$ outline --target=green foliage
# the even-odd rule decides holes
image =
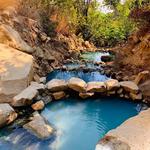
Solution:
[[[128,17],[132,8],[138,4],[139,6],[143,4],[143,2],[148,1],[146,0],[126,0],[124,4],[119,3],[122,0],[104,0],[104,5],[106,5],[111,9],[114,11],[106,14],[102,13],[99,9],[99,3],[95,0],[27,0],[28,5],[29,5],[29,3],[38,10],[40,11],[43,27],[48,35],[52,35],[53,32],[59,32],[65,34],[75,33],[78,35],[82,35],[85,40],[89,40],[94,42],[96,45],[101,46],[112,46],[119,42],[121,42],[126,39],[131,32],[132,32],[135,27],[135,25]]]

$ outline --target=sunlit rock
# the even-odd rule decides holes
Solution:
[[[62,91],[66,90],[68,87],[68,86],[65,80],[55,79],[53,79],[47,83],[47,88],[51,91],[53,92]]]
[[[114,79],[110,79],[106,81],[105,80],[106,87],[107,85],[107,90],[110,91],[111,90],[115,90],[119,88],[120,86],[119,82],[117,82],[119,81]]]
[[[33,104],[31,105],[33,106],[31,106],[33,110],[37,111],[38,110],[42,110],[43,109],[45,105],[43,101],[41,100]]]
[[[24,52],[31,53],[35,52],[34,51],[34,49],[33,49],[23,40],[22,39],[17,31],[12,28],[12,27],[8,25],[3,24],[1,25],[0,26],[0,43],[2,43],[14,48]]]
[[[96,149],[97,150],[149,150],[150,146],[150,137],[149,139],[150,131],[150,109],[149,109],[142,112],[138,115],[129,119],[126,121],[121,125],[119,127],[108,132],[102,140],[97,144]]]
[[[10,48],[10,47],[3,44],[0,44],[0,103],[11,102],[13,97],[18,94],[28,86],[33,77],[33,58],[32,56],[16,50],[17,49]]]
[[[45,139],[50,137],[52,134],[53,136],[54,130],[49,124],[42,116],[37,113],[35,113],[31,121],[23,126],[23,127],[36,136],[41,139]]]
[[[86,88],[87,92],[105,92],[106,90],[106,86],[104,82],[96,82],[92,81],[94,82],[88,82],[87,85],[87,90]]]
[[[87,86],[86,82],[79,78],[72,77],[68,82],[68,84],[69,88],[74,90],[78,92],[82,92],[86,91],[86,86]]]
[[[17,117],[17,114],[12,107],[8,104],[0,104],[0,127],[5,126],[3,125],[7,125],[14,121]]]
[[[124,82],[120,82],[120,86],[127,92],[135,93],[135,94],[139,92],[139,88],[134,82],[130,81],[122,81]]]
[[[31,86],[30,86],[24,90],[19,94],[14,97],[12,102],[11,105],[17,107],[30,105],[32,102],[34,97],[35,98],[38,94],[38,90]]]

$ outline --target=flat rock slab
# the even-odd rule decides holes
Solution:
[[[105,80],[106,87],[107,85],[107,90],[110,91],[111,90],[115,90],[119,88],[120,86],[119,82],[117,82],[119,81],[114,79],[110,79],[106,81]]]
[[[150,137],[149,139],[150,131],[150,109],[149,109],[142,112],[138,115],[129,119],[122,124],[122,125],[115,129],[108,132],[102,140],[97,144],[96,149],[97,150],[109,149],[112,150],[149,150],[150,148]]]
[[[88,82],[87,85],[87,90],[86,88],[87,92],[105,92],[106,90],[106,86],[104,82]]]
[[[54,130],[42,116],[37,113],[36,113],[32,119],[32,121],[31,121],[23,126],[23,127],[36,136],[41,139],[45,139],[50,137],[54,132]]]
[[[8,104],[0,104],[0,127],[4,127],[2,126],[7,125],[14,121],[17,117],[17,114],[12,107]]]
[[[139,87],[137,86],[138,85],[131,81],[122,81],[121,83],[120,81],[120,86],[127,92],[135,93],[135,94],[139,92]]]
[[[85,92],[86,91],[86,87],[87,85],[85,81],[79,78],[72,77],[68,82],[68,84],[69,88],[75,91],[80,92]]]
[[[68,87],[67,82],[64,80],[57,79],[53,79],[47,83],[47,87],[50,91],[54,92],[63,91],[67,89]]]
[[[12,98],[26,88],[29,84],[29,83],[33,76],[33,58],[31,55],[18,51],[3,44],[0,44],[0,103],[11,102]]]

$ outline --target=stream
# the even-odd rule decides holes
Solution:
[[[132,101],[114,97],[106,98],[108,97],[100,97],[90,98],[86,100],[81,100],[78,96],[70,97],[60,101],[55,101],[47,105],[41,113],[57,130],[55,137],[45,140],[41,140],[32,135],[25,130],[21,127],[16,125],[12,128],[8,126],[0,131],[0,150],[94,150],[97,142],[110,130],[115,128],[129,118],[136,115],[140,112],[142,105],[139,103],[135,103]],[[68,71],[56,70],[46,76],[48,81],[54,78],[67,80],[73,77],[79,77],[87,82],[92,81],[104,81],[109,78],[104,75],[102,75],[99,71],[85,72],[81,70]],[[109,53],[94,52],[96,53],[88,52],[90,53],[84,53],[81,57],[85,60],[91,61],[91,63],[86,64],[92,68],[95,67],[92,63],[101,61],[101,55],[109,55]],[[68,64],[67,68],[68,67],[78,67],[78,64]]]

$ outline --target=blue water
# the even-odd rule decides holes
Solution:
[[[132,102],[121,99],[113,98],[104,98],[106,99],[99,98],[95,99],[91,99],[84,101],[83,100],[79,101],[78,99],[69,98],[69,99],[63,101],[55,102],[46,107],[44,111],[42,113],[58,130],[58,136],[55,141],[52,145],[51,147],[54,149],[59,150],[94,150],[96,144],[108,131],[117,127],[118,126],[127,119],[137,114],[139,110],[140,105]]]
[[[63,71],[57,70],[55,71],[54,71],[48,74],[47,79],[47,81],[51,81],[50,80],[55,78],[56,79],[61,79],[68,80],[72,77],[78,77],[82,79],[87,82],[92,81],[104,81],[108,79],[109,78],[104,75],[101,75],[99,71],[84,73],[82,72],[84,71]]]

